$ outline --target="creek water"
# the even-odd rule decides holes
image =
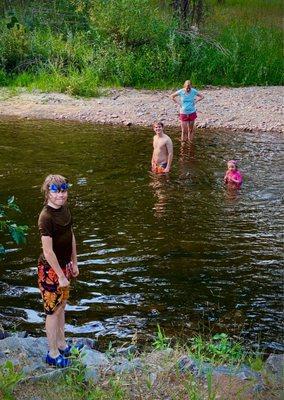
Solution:
[[[245,133],[218,131],[198,131],[193,145],[180,145],[178,129],[166,131],[172,136],[174,144],[174,160],[170,176],[153,176],[149,171],[153,133],[150,128],[131,128],[45,121],[1,120],[0,125],[0,182],[1,204],[12,194],[23,212],[12,216],[19,222],[30,226],[26,245],[16,246],[7,235],[1,237],[1,243],[5,245],[7,253],[0,261],[0,322],[3,326],[40,335],[44,333],[44,314],[37,286],[37,258],[40,252],[40,242],[37,227],[37,219],[43,203],[40,187],[45,176],[50,173],[60,173],[68,177],[72,183],[69,198],[77,241],[80,276],[73,284],[66,316],[67,334],[79,336],[101,336],[127,340],[136,332],[140,340],[147,340],[157,329],[157,322],[171,336],[187,337],[196,333],[221,332],[240,336],[253,343],[260,343],[264,348],[282,350],[282,304],[283,298],[281,188],[281,148],[284,138],[278,133]],[[222,183],[227,159],[238,159],[244,175],[244,182],[241,190],[228,190]]]

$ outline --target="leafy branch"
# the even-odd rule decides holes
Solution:
[[[10,218],[11,211],[15,211],[19,213],[21,212],[20,208],[15,202],[14,196],[10,196],[7,200],[7,204],[0,204],[0,232],[8,232],[14,241],[18,244],[25,243],[26,241],[26,237],[28,226],[26,225],[18,225],[14,220]],[[6,251],[4,245],[0,243],[0,254],[2,254]]]

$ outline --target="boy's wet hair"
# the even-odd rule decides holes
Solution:
[[[155,127],[156,125],[160,125],[163,129],[164,127],[164,123],[162,121],[158,121],[153,123],[153,127]]]
[[[68,179],[63,176],[58,174],[49,174],[45,179],[41,188],[41,192],[44,194],[45,198],[45,202],[47,201],[49,190],[50,185],[54,184],[56,185],[60,185],[64,183],[68,183]]]

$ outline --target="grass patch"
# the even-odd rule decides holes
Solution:
[[[153,343],[153,347],[157,350],[164,350],[170,347],[170,338],[166,336],[164,332],[161,328],[159,324],[157,326],[157,332]]]
[[[11,361],[6,361],[5,363],[0,366],[0,394],[1,398],[5,399],[6,400],[13,400],[14,396],[13,397],[13,392],[15,388],[18,383],[23,377],[24,376],[20,369],[15,367]]]
[[[92,70],[85,70],[80,73],[75,70],[71,70],[65,75],[59,71],[55,71],[52,73],[43,70],[35,75],[27,72],[22,73],[15,77],[12,83],[15,87],[23,86],[29,89],[38,89],[45,92],[52,92],[52,91],[69,94],[74,96],[78,95],[86,97],[97,97],[99,94],[99,89],[97,85],[97,79]]]
[[[191,340],[189,347],[189,354],[198,360],[209,362],[214,364],[229,363],[237,363],[244,362],[246,357],[246,353],[244,348],[240,343],[232,341],[226,333],[222,333],[214,335],[211,339],[205,340],[201,336],[197,336]]]
[[[244,24],[251,27],[257,25],[267,28],[278,28],[283,29],[283,2],[280,0],[273,0],[273,3],[269,0],[227,0],[222,3],[219,3],[214,0],[209,0],[210,14],[208,17],[208,22],[210,22],[220,27],[228,24],[228,22],[233,20],[240,21]]]
[[[54,3],[54,7],[47,7],[45,1],[36,5],[32,1],[17,6],[17,1],[8,7],[4,18],[0,21],[0,86],[23,86],[40,89],[44,91],[55,91],[88,97],[97,95],[99,86],[130,86],[138,88],[171,88],[180,86],[185,79],[191,78],[196,86],[211,85],[235,86],[262,85],[279,85],[283,83],[282,43],[283,36],[282,19],[283,10],[281,1],[257,0],[226,0],[223,5],[214,0],[210,0],[200,29],[182,28],[180,22],[172,8],[154,0],[109,0],[106,8],[103,0],[91,0],[87,2],[76,0],[69,2],[62,0]]]

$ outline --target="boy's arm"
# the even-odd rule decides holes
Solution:
[[[168,141],[167,139],[166,145],[168,153],[167,164],[167,166],[164,171],[165,173],[169,172],[171,167],[173,156],[173,145],[171,139],[169,139]]]
[[[77,261],[77,256],[76,241],[75,236],[72,230],[72,252],[71,256],[72,264],[72,273],[73,277],[77,277],[79,275],[79,271]]]
[[[48,236],[41,236],[42,247],[44,256],[49,265],[50,265],[57,275],[58,276],[59,284],[60,287],[65,287],[69,285],[69,282],[59,264],[56,256],[53,250],[53,241],[52,237]]]
[[[155,161],[154,157],[155,149],[155,136],[153,139],[153,151],[151,161],[152,170],[155,166]]]

